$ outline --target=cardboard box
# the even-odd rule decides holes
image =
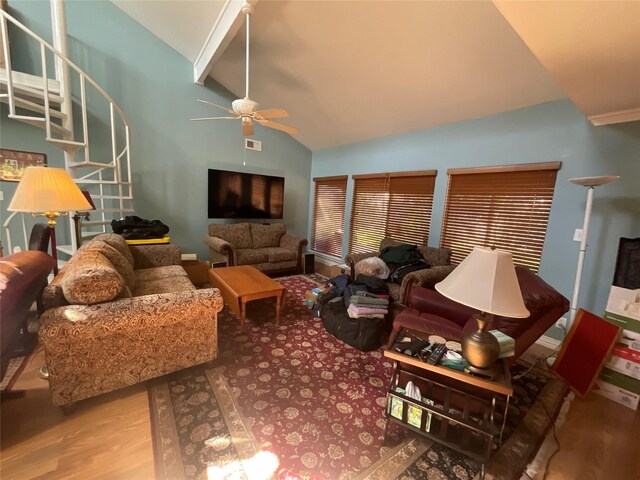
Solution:
[[[631,377],[605,367],[602,370],[598,378],[608,383],[612,384],[640,396],[640,380]]]
[[[629,348],[621,343],[617,343],[613,350],[611,359],[605,364],[606,368],[619,372],[623,374],[640,380],[640,352]]]
[[[623,317],[627,320],[634,320],[640,324],[640,289],[633,290],[615,286],[612,286],[605,311]],[[634,331],[640,331],[640,326],[637,326],[638,330]]]
[[[612,286],[610,292],[605,313],[603,318],[623,329],[620,342],[626,345],[626,347],[640,352],[640,289],[633,290]]]
[[[607,382],[599,378],[596,382],[592,391],[634,410],[637,410],[640,402],[640,395],[634,393]]]
[[[330,278],[343,274],[350,274],[350,268],[348,265],[344,264],[339,264],[337,265],[332,265],[330,268]]]

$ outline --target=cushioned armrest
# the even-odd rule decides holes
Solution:
[[[289,250],[300,251],[308,243],[306,239],[288,234],[285,233],[280,239],[280,247]]]
[[[134,259],[134,269],[150,268],[163,266],[176,265],[181,265],[181,250],[178,245],[170,244],[161,244],[157,245],[138,245],[129,247]]]
[[[210,251],[216,252],[227,259],[229,267],[237,264],[237,256],[235,247],[230,243],[223,239],[215,236],[205,235],[203,238],[204,243],[209,247]],[[212,260],[216,260],[213,257]]]
[[[414,286],[410,291],[407,298],[408,306],[422,312],[440,316],[456,323],[463,328],[471,316],[478,311],[451,300],[434,290],[418,286]]]
[[[436,266],[408,273],[404,278],[405,282],[408,279],[412,279],[414,285],[432,289],[434,289],[435,284],[443,280],[454,270],[455,266],[453,265],[448,265],[446,266]]]
[[[444,279],[456,266],[447,265],[449,266],[436,266],[408,273],[403,279],[399,298],[400,302],[406,305],[408,301],[408,296],[412,287],[419,286],[433,289],[435,284]]]
[[[182,318],[193,318],[195,309],[210,308],[213,313],[220,311],[223,305],[223,300],[217,287],[197,290],[186,290],[175,292],[132,297],[94,305],[67,305],[46,310],[41,317],[39,335],[43,343],[51,345],[61,341],[67,344],[76,333],[83,332],[78,341],[86,341],[93,338],[97,338],[116,329],[129,332],[142,327],[147,323],[156,328],[177,322]]]

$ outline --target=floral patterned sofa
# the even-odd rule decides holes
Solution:
[[[286,233],[286,226],[282,224],[268,224],[239,223],[235,224],[209,224],[208,233],[202,240],[208,245],[212,263],[225,262],[228,266],[245,265],[250,265],[267,274],[293,273],[302,272],[302,250],[307,244],[307,240]]]
[[[43,294],[44,312],[40,320],[40,340],[44,346],[53,404],[64,407],[77,401],[121,388],[191,366],[210,361],[217,357],[217,313],[222,309],[223,301],[218,288],[196,290],[181,265],[180,247],[171,244],[161,245],[128,246],[122,236],[115,234],[101,234],[82,246],[46,288]]]

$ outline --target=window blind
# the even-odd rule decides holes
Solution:
[[[337,257],[342,257],[342,243],[344,227],[344,213],[346,201],[347,176],[337,176],[331,177],[313,178],[315,185],[313,219],[312,239],[311,244],[314,251]]]
[[[349,253],[359,253],[377,251],[383,238],[388,237],[407,243],[427,244],[430,225],[436,170],[427,171],[386,173],[354,176],[354,186],[349,243]]]
[[[450,169],[440,246],[452,249],[452,263],[459,263],[470,253],[474,246],[494,247],[512,252],[514,264],[526,266],[537,273],[539,268],[554,191],[557,172],[561,166],[561,162],[551,162],[508,166],[462,169]]]

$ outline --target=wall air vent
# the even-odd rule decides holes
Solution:
[[[261,151],[262,149],[262,142],[257,140],[247,139],[245,139],[245,148],[250,150]]]

